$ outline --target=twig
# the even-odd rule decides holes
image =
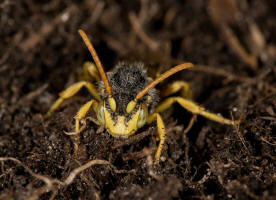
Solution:
[[[78,8],[75,6],[71,6],[66,9],[59,15],[50,22],[49,23],[45,23],[38,32],[34,32],[30,34],[28,38],[19,44],[19,47],[25,52],[37,45],[40,41],[44,40],[46,36],[50,34],[58,24],[67,20],[68,20],[69,14]]]
[[[148,36],[143,30],[139,21],[137,17],[134,12],[130,12],[128,16],[131,24],[137,35],[150,49],[154,51],[155,50],[159,47],[159,44]]]
[[[9,48],[0,59],[0,65],[2,65],[8,58],[10,54],[11,50],[11,48]],[[2,69],[1,69],[0,72],[4,70]],[[1,68],[3,68],[2,66]]]
[[[210,178],[211,174],[211,170],[209,169],[207,169],[207,174],[206,174],[201,178],[203,179],[200,179],[197,183],[197,185],[203,185],[203,183],[204,183]]]
[[[262,74],[262,77],[259,76],[252,78],[244,76],[239,76],[227,71],[222,69],[218,67],[214,68],[207,65],[195,65],[195,67],[190,69],[192,71],[198,71],[216,75],[225,77],[226,78],[230,81],[237,81],[244,82],[250,84],[254,84],[258,82],[263,76]],[[265,87],[267,87],[271,92],[276,93],[276,88],[268,82],[266,81],[262,81]],[[171,59],[172,62],[176,64],[180,64],[185,62],[182,60],[175,59]]]
[[[34,177],[44,182],[47,186],[47,187],[50,191],[51,188],[52,190],[53,182],[50,178],[48,178],[45,176],[34,173],[32,170],[20,161],[18,159],[11,157],[0,157],[0,161],[6,161],[10,160],[14,162],[15,162],[20,165],[29,173]]]
[[[273,146],[276,146],[276,142],[274,143],[272,143],[267,140],[263,137],[259,138],[266,143]]]
[[[123,41],[118,40],[118,38],[115,38],[107,34],[103,34],[103,36],[102,36],[105,41],[106,39],[107,44],[119,54],[121,55],[125,55],[127,54],[129,50],[122,42]]]
[[[0,7],[1,9],[8,5],[12,3],[10,0],[6,0],[0,4]]]
[[[95,165],[110,165],[110,166],[115,172],[116,173],[126,173],[134,171],[132,170],[128,171],[124,170],[119,170],[109,162],[105,160],[92,160],[81,166],[73,170],[65,180],[63,181],[56,179],[46,177],[48,176],[38,174],[33,172],[30,168],[17,159],[12,157],[0,157],[0,161],[10,161],[8,160],[15,162],[21,166],[32,176],[42,181],[47,185],[43,186],[35,190],[32,195],[29,199],[38,199],[40,195],[41,195],[48,192],[52,192],[51,199],[55,199],[54,198],[57,192],[55,185],[67,186],[70,185],[78,174],[79,174],[88,168]]]
[[[150,176],[159,181],[163,180],[163,177],[158,175],[155,173],[154,174],[153,167],[153,160],[151,154],[152,153],[150,149],[145,149],[145,153],[147,156],[147,160],[146,160],[148,168],[148,172]]]
[[[22,97],[19,102],[19,104],[21,104],[27,101],[30,101],[34,99],[40,95],[42,93],[43,93],[48,86],[48,84],[45,84],[35,90]]]
[[[240,43],[238,39],[234,34],[232,30],[226,25],[223,25],[221,29],[224,34],[225,34],[228,44],[232,49],[240,58],[243,62],[249,66],[252,70],[256,70],[258,67],[257,58],[254,56],[253,56],[246,52],[246,51]]]
[[[98,20],[101,15],[103,11],[105,6],[105,2],[103,1],[98,1],[94,10],[93,11],[89,21],[90,21],[91,24],[93,24]]]
[[[128,154],[123,156],[123,160],[125,161],[130,160],[142,159],[141,158],[147,157],[149,152],[152,154],[155,150],[156,152],[156,147],[151,147],[153,148],[144,148],[143,150],[133,153]]]
[[[209,11],[211,18],[213,21],[218,27],[220,31],[226,40],[226,41],[228,45],[237,56],[249,67],[254,71],[258,68],[258,64],[256,56],[252,55],[245,50],[245,49],[240,42],[237,37],[229,26],[230,20],[234,20],[234,15],[238,13],[238,9],[235,5],[230,3],[232,1],[231,0],[225,1],[209,0],[208,3]],[[230,7],[224,7],[224,3]],[[228,17],[226,16],[229,15]]]
[[[94,165],[111,165],[111,163],[107,161],[103,160],[92,160],[87,163],[77,168],[72,171],[64,182],[60,182],[60,184],[65,185],[70,185],[73,181],[76,176],[81,172]]]
[[[204,72],[221,76],[225,77],[229,80],[231,81],[233,80],[243,82],[253,82],[254,80],[254,79],[247,77],[243,76],[239,76],[220,68],[221,67],[216,67],[216,68],[205,65],[197,65],[193,68],[190,69],[193,71],[197,71]]]
[[[68,132],[64,131],[64,135],[65,134],[69,136],[75,136],[80,134],[86,127],[86,122],[84,119],[83,124],[79,130],[80,131],[74,132],[76,131]]]
[[[248,149],[245,143],[245,141],[243,137],[241,135],[239,130],[240,124],[236,124],[238,125],[235,125],[236,132],[238,136],[246,150],[248,154],[250,154]],[[241,121],[241,118],[238,120]],[[233,116],[232,116],[232,120],[233,120]],[[231,114],[232,115],[232,112]]]
[[[188,133],[192,127],[197,118],[197,115],[195,114],[193,114],[192,118],[190,120],[188,125],[185,129],[183,133],[184,135]]]

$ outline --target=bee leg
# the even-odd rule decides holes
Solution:
[[[180,91],[180,96],[188,99],[192,99],[192,93],[190,89],[190,85],[186,82],[182,81],[175,81],[162,90],[161,89],[160,96],[162,97],[166,97],[171,95]]]
[[[90,100],[80,108],[75,117],[75,133],[77,134],[72,135],[72,137],[74,148],[74,154],[75,156],[78,155],[78,149],[80,137],[78,133],[79,133],[80,129],[80,125],[79,124],[80,120],[84,118],[88,111],[91,107],[92,106],[95,111],[98,104],[98,102],[94,100]]]
[[[59,94],[60,97],[54,102],[49,110],[46,114],[45,116],[47,117],[51,115],[51,113],[57,109],[64,100],[73,96],[83,87],[87,88],[90,93],[96,100],[100,101],[100,97],[96,88],[92,83],[85,81],[80,81],[68,87],[68,88],[61,92]]]
[[[98,70],[94,63],[90,62],[89,63],[88,61],[83,64],[83,73],[80,78],[80,80],[92,81],[93,80],[99,81],[101,80],[100,78],[100,74],[99,76]]]
[[[202,107],[191,101],[183,98],[181,97],[170,97],[166,99],[159,104],[157,106],[155,110],[156,112],[160,112],[164,111],[170,107],[171,107],[172,104],[176,102],[181,105],[181,106],[194,114],[202,115],[203,116],[211,120],[218,122],[222,124],[235,125],[239,124],[240,120],[231,120],[223,117],[217,114],[216,114],[206,111],[204,107]]]
[[[192,91],[191,91],[189,83],[188,83],[184,81],[176,81],[171,84],[170,84],[162,90],[161,89],[160,96],[163,97],[167,97],[178,92],[180,92],[180,96],[184,98],[192,100],[191,99],[193,98]],[[184,133],[184,134],[188,132],[192,127],[196,118],[196,117],[195,113],[192,118],[191,118],[189,123],[187,127],[185,128]]]
[[[154,164],[157,164],[159,161],[163,146],[163,145],[165,141],[165,136],[166,132],[165,131],[165,127],[162,119],[159,113],[154,113],[150,115],[147,122],[149,124],[153,122],[155,119],[157,123],[158,137],[159,135],[160,140],[155,156],[155,160]]]
[[[92,105],[94,111],[95,111],[98,104],[99,103],[95,100],[91,100],[89,101],[82,106],[77,113],[75,117],[75,129],[76,133],[79,132],[79,121],[84,118],[86,114]]]

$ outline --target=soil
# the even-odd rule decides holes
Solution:
[[[258,0],[243,1],[233,0],[201,0],[187,1],[165,0],[118,1],[112,0],[103,1],[91,0],[78,1],[72,0],[26,1],[2,0],[0,4],[0,174],[0,199],[198,199],[276,199],[276,67],[276,27],[275,2],[271,0],[264,1]],[[194,101],[211,111],[232,119],[241,119],[241,123],[235,126],[223,125],[199,116],[187,134],[185,130],[193,116],[179,105],[175,105],[162,115],[166,128],[166,140],[159,164],[153,165],[154,154],[159,141],[155,124],[145,126],[134,135],[126,139],[115,138],[97,124],[95,113],[89,112],[82,124],[83,128],[80,135],[79,158],[74,157],[72,140],[66,133],[74,131],[74,117],[81,105],[91,98],[87,91],[83,90],[63,103],[47,120],[43,116],[58,97],[58,93],[78,80],[82,70],[82,63],[93,60],[77,32],[80,28],[86,31],[93,43],[107,72],[120,61],[143,61],[147,67],[148,75],[152,77],[180,63],[191,62],[195,64],[194,69],[180,72],[157,86],[158,90],[175,80],[185,80],[190,84]]]

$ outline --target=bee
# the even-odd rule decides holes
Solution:
[[[189,84],[183,81],[175,81],[158,94],[158,90],[154,87],[165,79],[182,70],[194,67],[193,63],[184,63],[176,66],[163,73],[154,80],[147,76],[143,63],[138,62],[133,64],[123,63],[119,63],[112,72],[106,73],[96,52],[86,33],[82,30],[78,31],[96,63],[84,63],[84,75],[98,81],[97,87],[90,81],[81,81],[72,85],[60,93],[58,98],[53,104],[45,116],[50,116],[60,105],[65,100],[75,95],[81,88],[85,87],[93,97],[80,108],[75,117],[75,135],[78,135],[80,131],[80,122],[86,115],[91,107],[95,113],[100,124],[105,127],[108,133],[115,137],[125,138],[132,135],[146,124],[150,124],[156,121],[157,127],[157,132],[160,139],[155,155],[155,164],[159,161],[166,135],[165,126],[160,113],[165,111],[175,103],[179,104],[184,108],[196,115],[201,115],[209,119],[222,124],[235,125],[240,121],[227,119],[219,115],[206,111],[206,109],[198,105],[191,100],[191,94]],[[77,154],[79,137],[75,137],[74,148],[74,153]],[[171,96],[179,91],[181,96]],[[160,102],[158,104],[158,99],[167,97]]]

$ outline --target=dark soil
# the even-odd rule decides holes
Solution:
[[[245,1],[231,0],[210,0],[178,1],[174,0],[108,1],[86,0],[82,1],[66,0],[37,1],[31,0],[20,1],[2,0],[0,4],[0,177],[0,199],[176,199],[276,199],[276,46],[276,5],[274,1],[249,0]],[[157,90],[174,80],[185,80],[190,83],[194,96],[194,101],[214,112],[219,113],[228,118],[242,118],[240,126],[222,125],[199,116],[188,134],[183,134],[192,115],[178,105],[162,114],[166,127],[166,140],[159,165],[152,165],[152,161],[158,142],[155,124],[140,129],[137,134],[124,140],[114,138],[94,122],[95,114],[91,111],[88,115],[85,127],[81,134],[79,159],[74,158],[72,140],[65,133],[74,131],[74,117],[77,111],[91,96],[84,90],[68,100],[48,119],[42,118],[62,90],[77,81],[82,69],[82,63],[92,59],[77,31],[80,28],[84,29],[92,41],[107,72],[120,61],[143,61],[147,67],[149,76],[154,77],[157,72],[162,72],[180,63],[191,62],[196,64],[194,69],[180,72],[159,85]],[[65,181],[73,170],[93,160],[104,163],[90,167],[76,174],[70,183]]]

